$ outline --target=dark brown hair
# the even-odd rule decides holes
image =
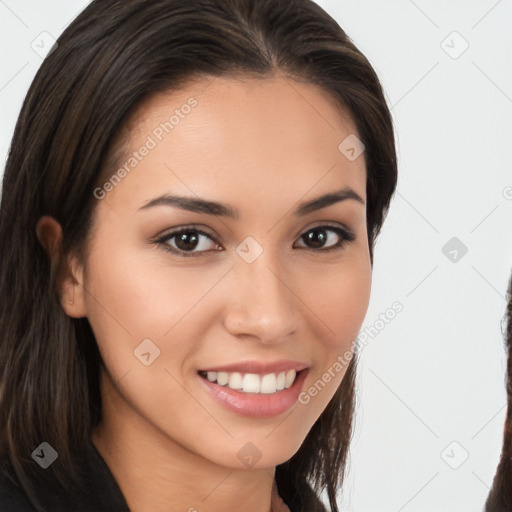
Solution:
[[[503,443],[500,460],[493,482],[491,490],[486,502],[485,508],[485,512],[508,512],[512,510],[512,274],[511,276],[508,288],[507,296],[508,303],[505,316],[506,320],[505,343],[507,358],[506,385],[507,399],[507,411],[503,434]]]
[[[391,116],[378,78],[373,68],[332,17],[310,0],[93,0],[59,38],[55,49],[45,59],[30,88],[17,121],[3,180],[0,225],[0,455],[10,462],[17,477],[36,508],[40,506],[32,490],[42,478],[60,483],[66,490],[79,483],[80,452],[101,418],[101,398],[99,390],[100,355],[88,319],[67,317],[60,304],[57,282],[60,267],[59,258],[50,260],[35,235],[35,225],[42,215],[51,215],[61,224],[63,237],[60,260],[71,250],[84,254],[96,200],[92,190],[112,171],[106,163],[115,151],[116,137],[137,106],[157,92],[177,90],[195,78],[222,76],[265,78],[278,73],[319,86],[347,109],[366,148],[363,154],[367,171],[367,225],[372,265],[374,243],[385,217],[396,186],[397,170],[394,136]],[[354,357],[337,392],[312,428],[298,452],[275,470],[281,495],[294,511],[319,511],[318,496],[325,489],[332,510],[337,512],[336,493],[342,482],[352,430],[356,361]],[[44,440],[58,451],[58,461],[39,474],[30,453]]]

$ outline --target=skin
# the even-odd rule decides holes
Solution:
[[[366,170],[363,156],[351,162],[337,148],[349,134],[358,134],[352,120],[325,91],[315,86],[278,75],[268,80],[221,78],[193,82],[182,91],[155,95],[134,112],[124,141],[127,155],[141,147],[155,128],[193,95],[199,103],[104,199],[98,201],[86,261],[72,254],[67,258],[69,274],[62,282],[62,306],[70,317],[88,317],[106,368],[102,371],[103,421],[92,438],[118,482],[132,512],[172,510],[210,512],[226,510],[269,512],[275,466],[292,457],[334,394],[345,373],[346,366],[306,405],[297,402],[289,412],[270,418],[246,418],[222,407],[202,388],[197,370],[245,360],[274,361],[282,358],[306,362],[310,367],[303,389],[308,389],[347,350],[351,350],[367,311],[371,285],[371,270],[366,225]],[[140,210],[141,206],[164,193],[195,196],[225,203],[239,211],[239,219],[222,218],[163,205]],[[166,244],[177,248],[177,238],[155,244],[158,235],[192,224],[210,233],[213,239],[203,236],[189,258],[165,251]],[[292,213],[299,203],[347,186],[364,200],[347,199],[299,218]],[[342,239],[333,231],[324,231],[329,238],[316,248],[300,236],[323,224],[350,228],[356,238],[337,250],[324,250]],[[55,246],[61,232],[56,220],[43,216],[38,225],[38,236],[47,247]],[[147,337],[162,351],[150,366],[143,365],[132,352]],[[263,247],[263,253],[250,265],[234,251],[250,235]],[[249,441],[261,452],[261,459],[250,469],[242,464],[236,453]]]

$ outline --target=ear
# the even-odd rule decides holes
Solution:
[[[84,297],[83,278],[83,268],[77,257],[71,253],[67,255],[60,261],[62,257],[61,249],[62,245],[62,230],[60,224],[51,216],[45,215],[38,220],[36,227],[36,234],[40,242],[49,256],[52,265],[59,265],[57,283],[62,308],[68,316],[76,318],[86,317],[86,310]]]

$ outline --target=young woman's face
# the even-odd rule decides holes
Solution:
[[[363,153],[359,158],[355,125],[320,88],[278,77],[272,80],[236,80],[220,78],[193,83],[182,92],[155,96],[137,110],[120,164],[113,169],[111,182],[94,191],[98,201],[85,269],[80,270],[74,305],[67,306],[70,315],[88,317],[105,364],[104,391],[108,390],[104,420],[128,428],[134,424],[143,439],[153,438],[164,448],[182,449],[226,467],[272,467],[292,457],[342,381],[353,345],[367,310],[371,283],[371,270],[366,223],[366,173]],[[341,200],[315,203],[316,198],[339,193]]]

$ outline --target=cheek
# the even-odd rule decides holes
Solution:
[[[149,256],[136,258],[127,256],[130,252],[129,248],[124,251],[112,250],[107,258],[98,253],[91,259],[85,287],[90,291],[86,296],[88,316],[91,323],[103,331],[108,330],[134,341],[148,337],[162,338],[179,323],[184,316],[195,307],[212,284],[205,273],[192,269],[185,269],[178,266],[163,265],[150,252]],[[109,339],[104,336],[99,337]]]
[[[315,276],[314,286],[310,287],[307,296],[307,301],[317,315],[321,325],[323,326],[321,340],[323,345],[323,349],[329,351],[344,348],[348,345],[357,337],[369,305],[371,286],[371,264],[363,258],[353,262],[353,264],[340,265],[331,272],[327,271],[320,275]]]

